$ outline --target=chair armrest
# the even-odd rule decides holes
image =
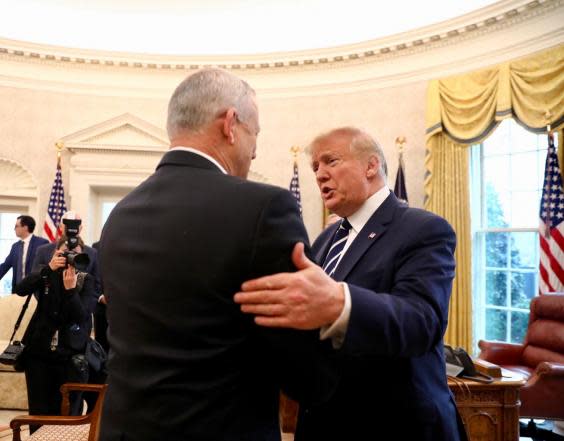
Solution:
[[[500,342],[480,340],[478,345],[481,350],[478,358],[500,365],[517,365],[522,364],[521,359],[524,347],[522,344],[516,344]]]
[[[104,388],[104,384],[97,384],[75,383],[65,383],[61,385],[60,390],[62,394],[66,394],[69,391],[87,391],[100,392]]]
[[[22,425],[38,424],[39,425],[76,425],[89,424],[91,421],[91,414],[80,416],[47,416],[23,415],[13,418],[10,423],[10,427],[13,432],[13,441],[21,441],[20,429]]]
[[[535,370],[535,374],[541,376],[547,375],[548,376],[560,377],[564,377],[564,364],[560,363],[552,362],[542,362],[537,365]]]
[[[61,412],[63,416],[68,416],[70,412],[70,391],[96,392],[100,393],[105,387],[105,385],[101,384],[72,383],[65,383],[61,385],[60,389],[62,396]]]

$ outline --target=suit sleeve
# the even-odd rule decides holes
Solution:
[[[448,316],[448,306],[455,266],[454,255],[455,235],[451,227],[444,219],[433,216],[414,227],[395,261],[389,264],[394,266],[395,274],[390,292],[377,292],[349,283],[352,305],[349,325],[341,351],[354,355],[369,354],[396,357],[414,357],[424,354],[442,338],[446,328]]]
[[[2,279],[7,272],[14,266],[14,261],[16,253],[15,250],[15,245],[12,245],[10,252],[3,263],[1,264],[0,265],[0,279]]]
[[[34,272],[25,277],[15,286],[13,290],[17,295],[22,296],[28,295],[33,293],[43,287],[42,270]]]
[[[275,358],[276,373],[281,380],[283,390],[291,397],[303,403],[315,403],[325,401],[331,394],[336,384],[336,372],[332,365],[332,355],[328,345],[319,341],[319,331],[299,331],[287,329],[274,329],[257,326],[257,331]],[[309,255],[309,241],[294,198],[289,192],[281,190],[267,203],[262,212],[256,228],[250,271],[253,278],[281,272],[292,272],[296,269],[291,261],[291,253],[296,242],[303,242]]]
[[[76,289],[66,290],[64,298],[65,306],[70,322],[81,322],[87,320],[94,311],[97,301],[98,295],[95,289],[95,279],[88,273],[84,279],[84,283],[79,293]]]
[[[92,260],[93,260],[91,269],[90,273],[94,280],[94,288],[97,296],[101,295],[103,292],[99,261],[99,254],[97,249],[92,248],[93,253],[92,254]]]

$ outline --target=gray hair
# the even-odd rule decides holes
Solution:
[[[358,158],[372,155],[376,155],[380,164],[379,174],[383,179],[387,179],[387,163],[382,148],[376,140],[366,132],[360,129],[353,127],[341,127],[322,134],[318,136],[312,141],[307,150],[309,154],[311,154],[313,147],[326,139],[336,136],[346,136],[350,137],[350,149]]]
[[[223,70],[215,68],[205,68],[191,75],[178,85],[171,97],[168,107],[167,130],[170,140],[183,130],[199,132],[209,124],[223,112],[232,107],[236,109],[242,121],[249,121],[254,111],[251,98],[255,96],[255,92],[248,83]]]

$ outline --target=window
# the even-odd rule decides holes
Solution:
[[[476,342],[480,339],[495,340],[518,343],[523,341],[527,329],[530,299],[538,293],[539,244],[538,240],[539,210],[547,149],[547,136],[535,134],[524,129],[512,120],[506,120],[481,144],[472,147],[471,156],[472,227],[473,235],[474,337]]]
[[[130,192],[133,188],[119,187],[94,187],[93,189],[91,201],[91,216],[92,221],[89,225],[90,228],[89,235],[93,242],[100,240],[102,229],[110,214],[120,200]]]
[[[10,251],[12,246],[18,239],[13,228],[20,213],[4,212],[0,212],[0,262],[4,262]],[[12,269],[10,269],[0,281],[0,296],[10,295],[12,291]]]

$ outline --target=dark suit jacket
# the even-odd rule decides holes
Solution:
[[[85,347],[90,335],[92,324],[91,314],[94,310],[97,300],[93,277],[87,274],[80,289],[66,290],[63,284],[62,273],[58,271],[53,271],[46,265],[38,272],[33,272],[22,280],[16,287],[18,295],[28,295],[36,291],[40,293],[37,298],[37,306],[22,340],[26,347],[26,355],[51,356],[51,340],[56,330],[59,332],[57,354],[67,356],[76,353],[84,353]],[[48,285],[48,292],[45,292],[45,285]]]
[[[93,248],[85,245],[83,251],[84,253],[88,254],[90,261],[85,272],[93,276],[95,283],[95,290],[98,295],[102,293],[102,289],[98,266],[97,251]],[[41,270],[41,268],[49,264],[56,248],[56,243],[48,243],[48,244],[40,246],[37,251],[33,264],[33,272],[37,272]]]
[[[0,280],[11,268],[13,269],[12,282],[12,292],[15,292],[17,272],[21,270],[21,259],[18,259],[18,256],[21,256],[20,251],[24,244],[18,241],[12,245],[12,246],[9,254],[5,260],[0,266]],[[31,237],[27,252],[25,270],[26,275],[30,273],[32,269],[32,265],[36,253],[39,247],[50,242],[45,239],[34,235]]]
[[[101,440],[171,441],[180,440],[279,440],[278,405],[280,384],[294,399],[323,398],[324,377],[317,374],[315,351],[319,344],[319,333],[269,329],[256,326],[252,317],[241,312],[233,297],[245,280],[275,272],[293,270],[290,255],[296,241],[308,242],[294,197],[284,189],[244,180],[224,174],[208,160],[191,152],[173,151],[165,154],[155,173],[127,196],[114,208],[103,230],[100,249],[105,294],[108,298],[108,310],[110,353],[108,388],[102,417]]]
[[[406,207],[391,193],[359,233],[337,267],[334,279],[347,282],[351,295],[351,309],[350,320],[343,345],[339,351],[342,375],[338,389],[329,402],[321,406],[301,407],[296,440],[374,440],[403,439],[413,441],[455,441],[459,439],[455,404],[447,386],[442,340],[447,324],[448,306],[455,266],[454,256],[455,234],[445,220],[427,211]],[[324,231],[314,243],[312,250],[318,262],[323,262],[338,226],[334,224]]]

